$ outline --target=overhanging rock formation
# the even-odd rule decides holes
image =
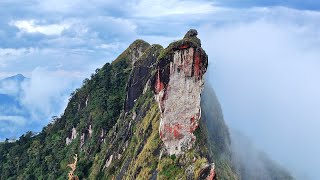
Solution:
[[[173,43],[160,55],[156,74],[153,81],[156,97],[161,113],[161,118],[159,130],[161,139],[162,139],[169,154],[180,154],[192,148],[195,142],[196,138],[193,132],[198,128],[201,115],[200,98],[204,83],[203,76],[206,71],[208,63],[208,57],[205,52],[201,47],[200,41],[197,37],[197,30],[189,30],[182,40]]]

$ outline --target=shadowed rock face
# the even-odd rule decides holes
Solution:
[[[155,68],[154,65],[160,52],[163,48],[159,45],[153,45],[146,49],[143,56],[133,64],[133,68],[130,75],[128,82],[127,89],[127,93],[125,106],[125,110],[126,112],[130,111],[133,107],[135,103],[135,102],[140,96],[145,88],[147,84],[149,79],[150,79],[152,70]]]
[[[206,166],[201,170],[199,174],[199,178],[197,179],[202,180],[215,180],[217,178],[215,172],[215,167],[214,163],[211,164]]]
[[[191,149],[196,139],[193,133],[198,127],[201,116],[200,97],[204,82],[203,75],[206,72],[208,59],[204,51],[200,46],[200,40],[196,37],[197,33],[195,30],[190,30],[182,40],[173,43],[166,49],[167,54],[161,59],[159,59],[158,70],[154,82],[154,90],[159,107],[161,111],[161,120],[159,129],[161,138],[164,143],[169,154],[180,154],[185,151]]]

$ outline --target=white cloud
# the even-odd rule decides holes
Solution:
[[[16,95],[18,95],[20,89],[19,82],[11,80],[12,81],[1,81],[0,84],[0,94]]]
[[[320,134],[318,130],[320,115],[318,108],[320,104],[320,87],[319,83],[320,71],[320,40],[313,36],[319,32],[320,26],[315,23],[304,21],[298,24],[294,17],[307,18],[299,16],[304,13],[297,14],[284,11],[285,15],[294,20],[266,18],[227,24],[221,26],[209,25],[199,29],[204,48],[209,55],[210,65],[208,76],[212,82],[219,98],[228,124],[233,127],[242,131],[250,137],[258,147],[269,154],[299,178],[305,178],[303,172],[315,179],[320,179],[316,167],[320,160],[317,155],[320,150],[320,146],[316,142]]]
[[[26,119],[24,117],[20,116],[6,116],[0,115],[0,124],[4,122],[10,123],[16,125],[21,126],[25,125],[26,121]],[[8,130],[9,130],[13,127],[12,126],[10,127],[3,127],[4,130],[4,128]]]
[[[86,3],[84,1],[80,0],[67,1],[59,0],[47,0],[45,1],[39,0],[38,5],[41,9],[48,11],[66,12],[69,12],[75,10],[74,8],[79,7],[79,4],[83,3],[84,6]]]
[[[4,69],[11,65],[12,64],[16,63],[16,59],[18,59],[29,54],[33,53],[35,49],[33,48],[21,48],[17,49],[9,48],[0,48],[0,69]],[[0,75],[0,77],[4,77],[11,73],[9,73],[1,72]],[[1,76],[2,73],[5,75]]]
[[[30,52],[31,51],[33,50],[31,49],[23,48],[19,49],[7,48],[0,48],[0,59],[2,59],[9,56],[19,56]]]
[[[106,49],[99,48],[95,49],[96,44],[92,42],[92,49],[87,48],[83,47],[75,48],[41,48],[31,48],[9,49],[0,49],[0,64],[4,64],[0,68],[0,78],[8,77],[10,75],[15,75],[19,73],[27,76],[31,76],[33,70],[39,66],[42,67],[48,67],[48,70],[53,71],[62,71],[70,73],[72,76],[72,78],[84,78],[92,72],[97,68],[110,60],[117,55],[117,51],[124,49],[123,46],[127,46],[126,42],[122,47],[119,43],[119,49],[115,46],[114,48]]]
[[[88,13],[96,13],[97,10],[98,12],[100,8],[108,8],[108,6],[113,7],[122,7],[120,6],[126,4],[126,1],[120,0],[116,2],[115,2],[111,0],[93,0],[89,1],[81,0],[74,0],[70,1],[60,0],[48,0],[44,1],[42,0],[38,0],[37,6],[36,7],[43,11],[48,12],[52,12],[68,14],[80,14],[84,13],[84,14],[88,15]],[[117,6],[112,6],[115,5]]]
[[[98,48],[108,50],[114,50],[112,49],[118,50],[120,48],[126,48],[124,47],[125,45],[124,43],[116,42],[114,43],[108,43],[110,44],[103,43],[99,45],[96,46],[96,48]]]
[[[135,13],[132,15],[139,17],[156,17],[173,15],[192,14],[206,14],[214,11],[219,9],[218,7],[214,7],[212,2],[204,1],[194,1],[186,0],[188,1],[166,0],[158,0],[152,1],[146,0],[142,0],[137,2],[132,2],[133,12]]]
[[[7,62],[23,56],[33,53],[36,50],[33,48],[21,48],[17,49],[9,48],[0,48],[0,68],[2,68],[6,67]]]
[[[10,23],[11,25],[15,26],[21,30],[22,32],[29,33],[40,33],[46,35],[58,35],[62,33],[62,32],[70,27],[70,24],[60,23],[62,24],[47,24],[45,25],[37,24],[37,21],[33,20],[17,20],[19,21],[14,21]]]
[[[91,36],[94,35],[99,38],[102,38],[103,40],[116,38],[117,39],[122,39],[134,36],[136,35],[136,30],[137,26],[135,22],[130,19],[122,18],[107,16],[95,16],[97,17],[92,17],[88,18],[84,24],[91,30],[87,33],[90,33]],[[108,37],[109,38],[104,38],[104,37]]]
[[[22,105],[27,108],[32,116],[32,120],[46,120],[50,117],[62,113],[61,109],[65,108],[68,101],[69,95],[74,88],[73,77],[68,76],[62,71],[50,71],[45,68],[40,67],[35,69],[32,73],[29,81],[25,81],[22,85],[22,95],[20,100]]]
[[[151,44],[159,44],[163,46],[165,49],[167,45],[181,38],[180,36],[176,36],[172,37],[161,35],[155,36],[157,35],[145,35],[140,37],[142,38],[142,39]]]

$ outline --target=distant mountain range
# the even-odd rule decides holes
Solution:
[[[0,140],[4,140],[7,136],[9,138],[14,136],[15,135],[10,132],[10,127],[14,127],[14,125],[18,123],[19,124],[23,123],[22,120],[28,118],[29,114],[27,110],[23,107],[19,99],[21,95],[22,91],[22,85],[24,81],[28,79],[29,78],[27,78],[21,74],[17,74],[17,75],[5,78],[1,80],[0,81],[0,136]]]
[[[3,112],[6,110],[11,109],[11,107],[18,108],[18,109],[22,108],[17,98],[18,97],[19,97],[21,92],[22,88],[21,89],[22,84],[27,78],[21,74],[17,74],[17,75],[5,78],[1,80],[0,81],[0,115],[8,114]]]
[[[13,81],[20,82],[20,83],[26,79],[26,77],[25,76],[21,74],[19,74],[5,78],[1,80],[0,79],[0,84],[7,81]]]

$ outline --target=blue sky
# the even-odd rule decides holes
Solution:
[[[313,179],[320,179],[317,170],[319,158],[320,146],[317,142],[320,113],[317,108],[320,104],[320,86],[318,82],[320,63],[320,2],[313,0],[219,0],[214,1],[142,0],[117,1],[105,0],[93,0],[89,2],[82,0],[31,0],[27,1],[11,0],[1,0],[0,5],[0,79],[20,73],[30,79],[21,84],[21,93],[12,96],[28,111],[28,117],[20,115],[6,117],[5,113],[0,111],[0,139],[7,137],[18,137],[28,129],[36,131],[40,131],[44,125],[48,123],[51,117],[62,113],[67,103],[69,95],[73,90],[81,85],[82,80],[104,64],[111,61],[132,42],[138,38],[165,46],[174,40],[181,38],[188,29],[196,28],[209,57],[210,65],[207,77],[214,87],[222,105],[226,121],[230,127],[242,131],[251,138],[258,148],[263,149],[277,161],[286,166],[298,176]],[[5,89],[0,89],[0,95]]]

